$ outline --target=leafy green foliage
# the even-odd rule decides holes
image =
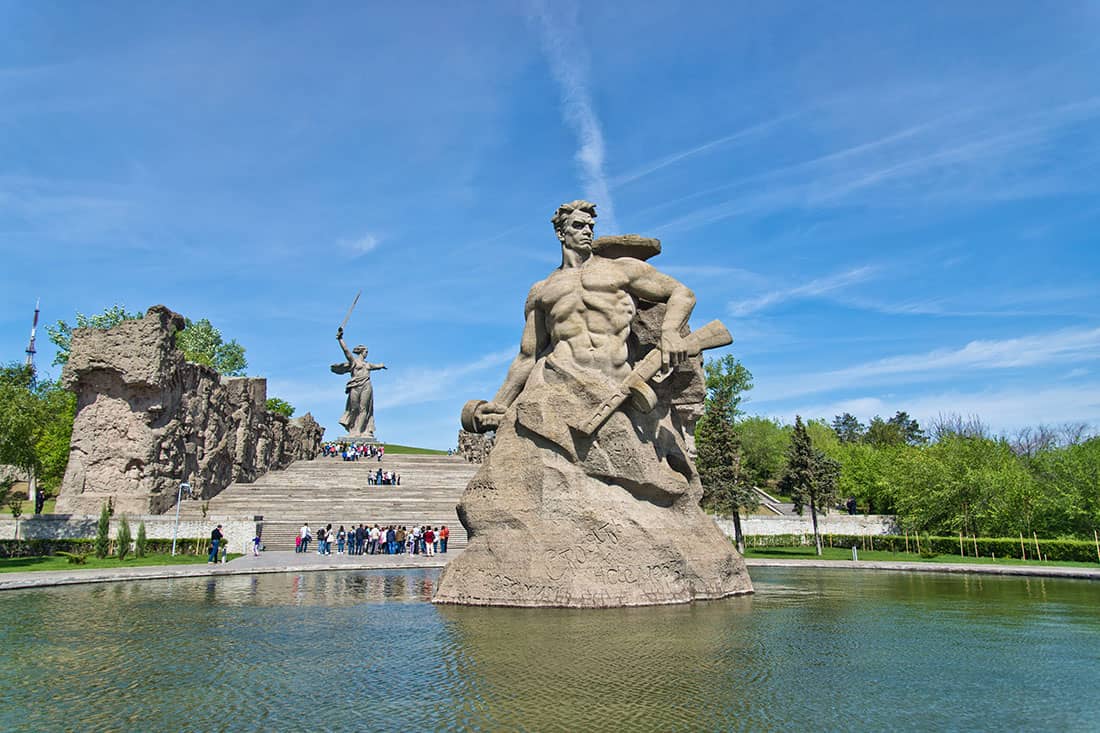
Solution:
[[[129,523],[126,517],[122,516],[119,520],[116,535],[116,552],[119,559],[124,560],[130,550],[132,539]]]
[[[777,420],[755,416],[739,420],[735,427],[740,441],[742,453],[742,468],[747,482],[758,487],[770,486],[782,475],[786,462],[786,454],[790,441],[790,434]]]
[[[109,553],[109,549],[110,541],[109,537],[110,513],[108,506],[103,504],[97,526],[97,532],[94,545],[96,558],[104,559]]]
[[[271,397],[266,400],[266,409],[270,412],[283,415],[289,418],[294,415],[295,409],[291,404],[277,397]]]
[[[844,444],[853,444],[861,442],[866,431],[866,427],[854,416],[846,412],[844,414],[835,416],[832,424],[832,428],[836,433],[840,442]]]
[[[184,352],[187,361],[209,366],[226,376],[243,376],[247,365],[244,348],[234,340],[226,342],[221,333],[207,318],[196,321],[187,318],[185,329],[176,335],[176,346]]]
[[[72,331],[76,328],[86,328],[105,329],[113,327],[126,320],[143,318],[143,314],[127,312],[122,305],[115,304],[102,313],[89,316],[78,312],[76,316],[76,326],[70,326],[65,320],[60,320],[54,325],[47,325],[46,330],[50,340],[57,347],[57,352],[53,361],[53,365],[61,365],[67,363],[71,349]]]

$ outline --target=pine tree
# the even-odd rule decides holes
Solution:
[[[124,515],[119,519],[116,537],[116,552],[119,560],[124,560],[129,551],[132,540],[130,527],[128,521]]]
[[[812,442],[799,415],[796,420],[788,453],[788,463],[786,471],[780,480],[779,487],[782,492],[790,495],[796,511],[801,515],[806,506],[810,509],[817,556],[822,555],[822,546],[818,523],[818,511],[826,512],[835,498],[839,464],[813,449]]]
[[[740,518],[741,509],[754,509],[758,504],[757,496],[745,479],[741,470],[741,448],[734,424],[742,392],[751,388],[751,373],[732,356],[722,358],[705,364],[708,394],[703,413],[696,428],[696,464],[703,487],[703,505],[713,511],[731,516],[734,524],[735,538],[739,551],[744,551],[744,541]]]
[[[139,523],[135,545],[135,556],[139,558],[145,558],[147,547],[146,529],[143,521]]]
[[[97,532],[95,540],[95,553],[96,557],[102,559],[108,556],[109,548],[109,537],[110,513],[107,505],[103,504],[97,526]]]

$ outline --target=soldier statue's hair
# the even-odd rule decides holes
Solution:
[[[570,202],[561,204],[550,222],[554,225],[555,230],[560,230],[570,215],[579,210],[588,214],[594,218],[597,216],[595,204],[585,200],[575,200]]]

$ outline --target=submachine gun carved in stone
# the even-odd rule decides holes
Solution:
[[[627,399],[631,399],[633,405],[643,412],[649,412],[657,406],[657,395],[647,382],[660,383],[670,375],[672,371],[662,372],[662,354],[660,348],[654,348],[641,360],[637,363],[632,371],[621,383],[618,390],[605,399],[587,421],[572,428],[585,436],[591,436]],[[698,356],[702,351],[731,344],[733,340],[727,328],[717,319],[684,337],[683,343],[689,356]]]

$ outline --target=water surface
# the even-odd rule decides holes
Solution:
[[[1100,584],[1085,581],[758,567],[752,572],[757,595],[685,606],[595,611],[438,607],[428,604],[438,570],[359,571],[148,581],[6,592],[0,595],[4,624],[0,631],[0,730],[421,731],[444,729],[517,730],[1098,730],[1100,718]]]

